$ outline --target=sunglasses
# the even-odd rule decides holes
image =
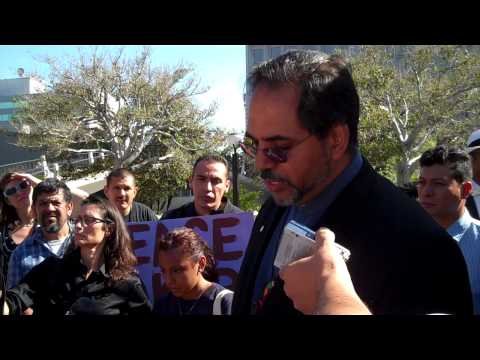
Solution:
[[[314,134],[310,134],[295,144],[287,148],[283,147],[273,146],[275,147],[266,148],[261,150],[266,157],[271,161],[277,163],[284,163],[288,161],[288,153],[294,148],[298,146],[304,142]],[[239,145],[246,154],[254,159],[258,151],[258,146],[257,141],[247,136]]]
[[[27,181],[25,180],[23,181],[22,181],[16,185],[4,190],[3,194],[6,196],[4,197],[10,197],[14,195],[19,191],[27,189],[30,185],[31,184]]]
[[[72,220],[76,226],[79,222],[80,224],[81,222],[82,226],[87,226],[91,225],[95,223],[104,223],[108,224],[112,223],[112,221],[108,219],[101,219],[89,216],[84,216],[82,217],[80,216]]]

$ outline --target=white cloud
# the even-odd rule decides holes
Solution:
[[[244,132],[245,128],[245,112],[243,100],[243,85],[244,79],[239,79],[236,81],[217,81],[210,85],[210,90],[204,94],[197,96],[196,101],[204,108],[214,101],[216,101],[218,105],[217,110],[211,121],[212,125],[239,132]]]

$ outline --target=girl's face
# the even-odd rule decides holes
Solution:
[[[7,202],[16,209],[19,209],[31,206],[32,202],[33,188],[28,180],[24,179],[16,179],[7,183],[4,189],[4,197],[6,195]]]
[[[200,257],[199,261],[195,262],[190,257],[183,254],[180,248],[176,248],[165,251],[159,251],[159,262],[163,277],[166,285],[173,295],[180,298],[189,299],[193,292],[193,290],[198,283],[202,276],[202,271],[204,270],[206,263],[205,255]]]
[[[102,215],[102,211],[96,205],[90,204],[82,206],[79,215],[75,220],[75,245],[78,247],[84,247],[93,248],[100,245],[109,231]]]

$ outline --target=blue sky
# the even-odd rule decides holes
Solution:
[[[203,107],[215,100],[218,104],[217,114],[211,119],[213,125],[222,127],[230,131],[243,132],[245,128],[245,118],[243,102],[243,95],[245,80],[245,45],[154,45],[152,49],[152,61],[154,65],[176,65],[181,62],[193,65],[196,74],[201,81],[201,84],[210,88],[208,92],[197,97],[196,101]],[[46,77],[48,70],[48,66],[42,63],[41,59],[46,55],[58,58],[64,58],[77,55],[80,49],[88,51],[89,45],[72,46],[58,45],[45,46],[41,45],[0,45],[0,79],[17,77],[17,69],[20,67],[24,68],[26,74],[34,72]],[[123,46],[128,56],[132,55],[141,50],[143,46],[137,45]],[[121,46],[106,46],[105,48],[114,51]]]

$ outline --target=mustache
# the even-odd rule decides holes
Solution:
[[[286,178],[274,173],[270,170],[268,169],[266,170],[262,170],[260,173],[260,177],[265,180],[277,180],[285,182],[286,184],[294,189],[299,192],[302,193],[302,189],[301,189],[296,186]]]
[[[279,175],[272,172],[272,171],[268,169],[266,170],[262,170],[260,173],[260,177],[265,180],[278,180],[286,182],[290,184],[290,182],[285,178]]]

